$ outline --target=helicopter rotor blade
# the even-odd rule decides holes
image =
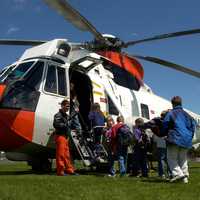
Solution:
[[[0,39],[0,45],[12,45],[27,46],[36,46],[44,43],[48,41],[36,40],[25,40],[9,39]]]
[[[193,30],[189,30],[177,32],[169,33],[165,34],[157,35],[153,37],[143,39],[139,40],[130,41],[123,44],[122,43],[122,47],[123,47],[127,48],[128,46],[133,45],[140,43],[152,41],[157,40],[165,39],[175,37],[184,36],[194,34],[198,34],[200,33],[200,29],[191,29]]]
[[[93,34],[96,39],[104,43],[108,42],[107,41],[97,29],[83,16],[75,9],[65,0],[44,0],[48,5],[60,13],[64,18],[70,22],[77,28],[83,31],[88,31]]]
[[[151,62],[162,65],[162,66],[177,70],[178,71],[191,75],[195,77],[200,78],[200,72],[196,71],[193,70],[187,67],[181,66],[183,65],[176,64],[172,62],[167,61],[159,58],[147,56],[133,55],[127,55],[127,56],[140,59]]]

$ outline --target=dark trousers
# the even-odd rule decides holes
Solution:
[[[136,175],[135,176],[139,175],[140,171],[142,172],[142,176],[145,177],[149,176],[148,175],[147,160],[147,151],[145,147],[141,147],[140,145],[135,145],[133,155],[132,173],[132,175]]]

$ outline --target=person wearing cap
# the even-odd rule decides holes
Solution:
[[[167,134],[167,159],[172,175],[170,182],[180,181],[181,179],[184,183],[188,183],[189,172],[188,170],[187,153],[188,149],[192,147],[192,139],[194,134],[195,128],[195,122],[193,118],[186,112],[183,110],[182,105],[182,101],[181,97],[177,96],[176,96],[171,99],[171,101],[173,109],[167,113],[164,119],[162,129],[161,131],[164,133],[166,132]]]
[[[56,161],[57,175],[59,176],[63,176],[67,174],[74,175],[74,168],[71,162],[69,146],[69,139],[70,129],[68,123],[69,117],[67,113],[68,110],[69,112],[70,103],[68,99],[64,99],[61,103],[61,108],[58,113],[55,114],[54,117],[53,125],[55,129],[56,152]]]

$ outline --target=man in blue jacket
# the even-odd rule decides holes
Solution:
[[[170,182],[174,182],[179,180],[183,180],[184,183],[188,183],[189,171],[188,173],[187,153],[188,149],[192,147],[192,139],[194,134],[195,128],[195,122],[193,118],[186,112],[183,110],[182,105],[182,101],[181,97],[177,96],[176,96],[171,99],[171,101],[173,108],[170,112],[168,112],[164,119],[163,124],[162,132],[166,132],[167,134],[167,158],[168,162],[172,175]]]

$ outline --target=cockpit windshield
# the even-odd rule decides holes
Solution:
[[[1,102],[1,108],[7,108],[20,109],[32,111],[35,111],[39,98],[40,94],[39,90],[42,80],[44,69],[44,62],[40,61],[38,61],[33,65],[32,66],[33,62],[29,62],[27,66],[31,66],[32,65],[31,69],[29,70],[25,67],[19,69],[27,69],[23,71],[18,71],[16,70],[17,68],[13,70],[12,74],[17,75],[21,73],[21,74],[25,73],[24,74],[22,79],[18,79],[14,81],[7,85],[6,94],[2,99]],[[21,76],[15,76],[19,78]],[[7,77],[6,81],[9,81]],[[27,73],[24,72],[27,71]]]
[[[2,69],[2,71],[0,71],[0,77],[8,68],[9,67],[4,67],[6,68]]]
[[[8,76],[9,72],[10,74],[11,72],[15,67],[17,65],[12,65],[10,66],[9,66],[3,69],[0,73],[0,83],[4,81],[4,79]]]
[[[27,62],[19,64],[11,73],[9,73],[6,79],[7,80],[12,80],[21,78],[25,73],[26,72],[30,69],[34,62],[35,61],[30,61],[32,62]]]

